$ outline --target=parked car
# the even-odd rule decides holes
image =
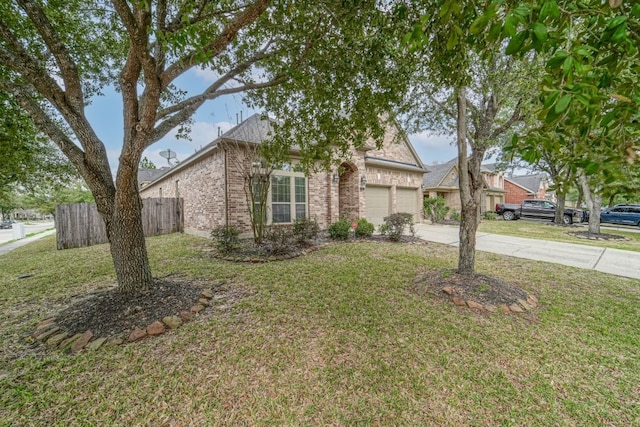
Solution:
[[[0,229],[12,229],[12,228],[14,221],[7,220],[9,221],[4,221],[1,223],[0,224]]]
[[[556,204],[547,200],[529,199],[523,201],[521,205],[515,204],[496,204],[495,209],[497,215],[502,215],[504,220],[516,220],[520,218],[529,218],[548,219],[552,220],[555,218]],[[563,222],[566,224],[578,223],[583,220],[583,211],[578,209],[566,208],[564,210]]]
[[[617,205],[612,208],[606,208],[601,212],[600,217],[601,223],[609,223],[627,225],[640,226],[640,205]]]

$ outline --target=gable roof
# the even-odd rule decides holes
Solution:
[[[273,130],[274,121],[266,115],[257,113],[247,118],[246,120],[227,131],[195,153],[188,157],[177,165],[169,169],[163,171],[161,175],[155,177],[151,182],[157,181],[178,171],[217,148],[222,142],[229,141],[239,141],[258,144],[267,139]],[[401,134],[401,138],[408,148],[416,163],[410,164],[387,159],[369,157],[365,157],[366,162],[383,166],[423,172],[427,170],[410,142],[398,124],[396,123]],[[291,150],[297,150],[299,147],[293,146]]]
[[[533,194],[536,194],[540,188],[541,182],[546,179],[546,175],[543,173],[536,174],[519,176],[505,177],[505,180],[510,182],[524,189]]]
[[[423,182],[424,188],[432,188],[439,187],[444,179],[454,168],[457,169],[457,158],[455,158],[443,164],[429,166],[429,173],[424,174],[423,178]],[[454,183],[454,189],[459,187],[458,179],[456,179]]]

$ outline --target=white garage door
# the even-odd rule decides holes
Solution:
[[[366,200],[366,219],[377,226],[383,223],[383,218],[390,214],[390,188],[386,187],[377,187],[367,186],[365,194]]]
[[[396,192],[397,212],[403,212],[412,213],[414,216],[414,222],[418,220],[419,216],[418,215],[419,211],[418,209],[417,190],[413,189],[397,188]]]

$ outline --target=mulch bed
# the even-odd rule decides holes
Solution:
[[[443,271],[429,271],[417,277],[414,281],[413,290],[420,295],[429,294],[449,300],[451,296],[443,292],[443,288],[451,287],[454,295],[465,301],[474,301],[483,305],[488,305],[497,307],[502,305],[511,306],[521,300],[527,301],[529,294],[519,287],[496,278],[480,274],[470,275],[463,275],[451,270]]]
[[[154,287],[149,291],[138,294],[126,294],[118,292],[116,288],[93,293],[69,306],[57,316],[57,324],[71,335],[89,330],[93,332],[94,336],[106,336],[119,335],[129,332],[136,326],[143,328],[147,325],[168,315],[173,315],[183,310],[187,310],[198,301],[200,294],[204,288],[203,284],[174,277],[174,278],[155,279]]]
[[[611,241],[624,241],[629,240],[627,237],[616,235],[600,233],[601,234],[591,233],[587,231],[581,231],[579,232],[572,232],[568,234],[577,238],[590,240]]]

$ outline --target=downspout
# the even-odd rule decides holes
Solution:
[[[228,210],[229,208],[228,199],[229,195],[228,184],[228,155],[226,147],[223,147],[224,157],[224,183],[225,193],[224,191],[225,197],[224,203],[225,209],[224,208],[225,218],[225,226],[229,226],[229,214]]]

